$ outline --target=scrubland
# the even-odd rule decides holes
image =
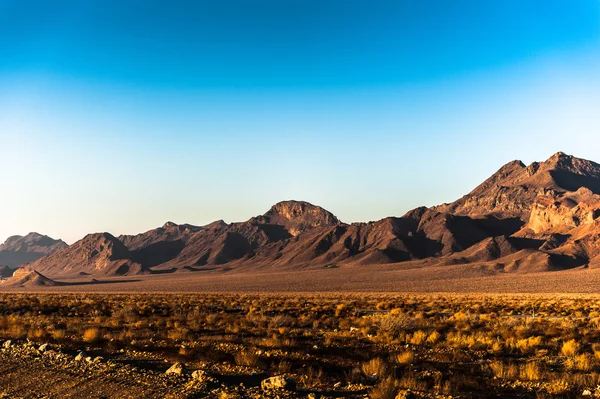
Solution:
[[[450,295],[374,294],[338,295],[152,294],[1,294],[0,299],[0,338],[21,342],[49,343],[58,350],[74,354],[82,350],[111,362],[132,364],[141,372],[162,374],[175,362],[182,362],[188,371],[203,370],[214,384],[187,397],[268,397],[270,393],[260,391],[260,381],[270,376],[285,375],[296,381],[296,388],[284,393],[289,397],[370,397],[376,399],[403,397],[527,397],[536,398],[600,396],[600,297],[580,295]]]

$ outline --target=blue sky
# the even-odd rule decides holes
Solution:
[[[559,150],[600,162],[600,2],[596,1],[431,1],[194,1],[34,1],[0,0],[0,170],[5,188],[0,199],[0,238],[36,230],[72,242],[89,232],[136,233],[170,221],[203,224],[220,218],[237,222],[263,212],[280,199],[303,199],[326,207],[345,221],[367,221],[404,213],[413,207],[452,201],[468,191],[511,159],[542,160]]]

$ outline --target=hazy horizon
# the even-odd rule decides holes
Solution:
[[[600,162],[600,1],[582,1],[567,5],[551,1],[484,3],[470,1],[415,4],[410,2],[374,1],[367,6],[355,1],[223,2],[112,2],[34,1],[27,4],[12,0],[0,2],[0,165],[5,191],[0,200],[0,240],[34,231],[71,243],[94,231],[133,235],[169,222],[203,225],[219,219],[238,222],[263,213],[280,200],[305,200],[329,210],[345,222],[369,221],[402,214],[420,205],[430,206],[458,199],[510,160],[543,161],[557,151]]]

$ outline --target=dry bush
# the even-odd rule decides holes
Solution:
[[[577,370],[585,372],[591,372],[596,364],[592,355],[588,354],[581,354],[574,357],[567,358],[565,361],[565,368],[572,370]]]
[[[369,361],[362,364],[361,369],[366,377],[371,377],[375,376],[380,378],[386,375],[388,371],[388,365],[383,359],[379,358],[374,358]]]
[[[580,344],[575,341],[575,339],[571,339],[571,340],[564,342],[561,348],[561,352],[563,356],[570,357],[575,357],[579,352],[580,348]]]
[[[488,365],[494,376],[501,379],[514,379],[518,377],[519,373],[519,369],[517,365],[512,363],[506,364],[500,360],[494,360]]]
[[[375,387],[370,390],[369,394],[369,398],[374,399],[395,399],[398,391],[398,384],[397,380],[392,377],[387,377],[379,382]]]
[[[312,389],[310,388],[315,388],[322,385],[326,382],[325,378],[325,374],[321,368],[317,369],[313,367],[309,367],[307,371],[302,374],[300,378],[301,383],[307,388]]]
[[[544,379],[545,375],[545,372],[543,367],[540,363],[535,361],[530,361],[532,362],[528,362],[520,368],[520,375],[521,379],[529,381],[538,381]]]
[[[394,314],[390,313],[381,317],[378,322],[378,331],[382,334],[394,338],[398,337],[400,333],[408,331],[412,329],[414,324],[410,317],[404,314]]]
[[[86,328],[82,336],[82,340],[85,342],[90,343],[95,343],[101,340],[102,336],[102,333],[100,329],[96,327]]]
[[[396,363],[400,365],[408,365],[412,364],[415,360],[415,355],[413,351],[404,351],[400,353],[398,353],[395,357]]]
[[[427,383],[419,378],[415,374],[409,373],[401,378],[398,384],[400,388],[416,391],[427,391]]]
[[[410,339],[410,343],[414,345],[422,345],[426,341],[428,337],[426,332],[421,330],[419,330],[414,333]]]

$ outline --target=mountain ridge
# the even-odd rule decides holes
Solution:
[[[421,266],[436,265],[477,264],[489,270],[521,273],[600,265],[600,164],[558,152],[545,161],[526,165],[520,161],[510,161],[466,195],[451,203],[430,207],[418,207],[399,217],[390,217],[367,223],[345,223],[323,208],[305,201],[290,200],[278,202],[265,213],[242,222],[226,223],[221,220],[204,226],[180,225],[170,222],[141,234],[115,237],[107,233],[89,235],[76,243],[32,263],[31,268],[51,278],[78,275],[103,275],[107,276],[188,271],[277,268],[282,270],[310,268],[364,266],[405,262]]]

